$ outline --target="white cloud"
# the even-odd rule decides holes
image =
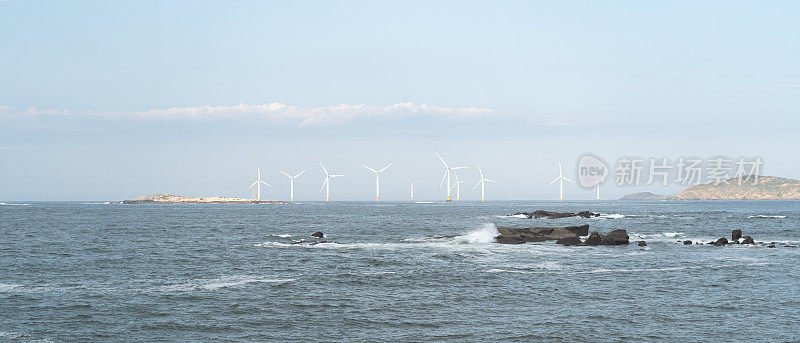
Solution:
[[[493,110],[481,108],[453,108],[407,102],[384,106],[362,104],[354,105],[347,104],[319,107],[303,107],[274,102],[273,103],[252,105],[243,103],[232,106],[206,106],[176,107],[143,111],[125,112],[105,112],[87,111],[82,113],[83,116],[122,117],[156,120],[207,120],[246,119],[267,120],[276,124],[289,125],[297,125],[303,127],[338,123],[365,118],[399,118],[416,115],[423,116],[435,116],[449,118],[476,117],[490,116],[494,114]],[[70,111],[28,109],[24,111],[18,110],[12,107],[0,105],[0,115],[70,115]]]

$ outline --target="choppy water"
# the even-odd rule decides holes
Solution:
[[[407,203],[299,203],[291,205],[137,205],[62,203],[32,203],[20,206],[0,204],[0,341],[484,341],[489,340],[602,341],[797,341],[800,336],[800,248],[751,246],[685,246],[674,242],[685,239],[710,241],[739,228],[759,241],[800,244],[800,202],[479,202],[417,204]],[[506,245],[491,243],[496,226],[557,226],[589,222],[592,230],[627,229],[632,240],[645,239],[648,247],[561,247],[553,243]],[[521,219],[505,215],[538,209],[578,211],[589,210],[608,214],[605,218]],[[311,246],[290,245],[318,230],[334,243]]]

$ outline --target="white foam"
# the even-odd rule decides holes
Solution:
[[[748,219],[758,218],[771,219],[781,219],[786,218],[786,215],[750,215],[752,216],[748,216]]]
[[[433,204],[436,202],[428,201],[418,201],[414,203],[418,204]]]
[[[161,287],[160,290],[168,292],[183,292],[197,290],[216,290],[221,288],[232,287],[253,283],[284,283],[293,281],[296,279],[275,279],[251,276],[231,276],[214,279],[198,280],[192,283],[177,284]]]
[[[582,272],[583,273],[596,273],[619,272],[641,272],[664,271],[670,271],[683,270],[689,267],[665,267],[663,268],[651,268],[629,269],[607,269],[603,268],[591,270],[592,271]]]
[[[592,218],[605,219],[621,219],[626,217],[626,216],[622,214],[618,214],[614,213],[616,214],[600,214],[600,216],[594,217]]]
[[[490,243],[494,242],[495,237],[499,235],[497,229],[493,223],[486,223],[481,229],[471,232],[465,235],[461,236],[454,237],[454,242],[477,243]]]
[[[15,284],[8,284],[0,283],[0,292],[9,292],[13,291],[18,288],[22,286],[23,285]]]
[[[288,238],[293,236],[290,234],[272,234],[271,236],[283,238]]]
[[[498,273],[502,272],[511,273],[529,273],[525,271],[514,270],[500,269],[495,268],[493,269],[486,270],[486,272],[491,273]]]
[[[22,203],[8,203],[0,202],[0,206],[29,206],[32,204]]]

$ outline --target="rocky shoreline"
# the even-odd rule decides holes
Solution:
[[[541,210],[537,210],[533,212],[519,212],[514,214],[513,216],[518,216],[522,215],[530,219],[536,219],[540,218],[553,219],[573,217],[577,217],[586,218],[597,217],[601,214],[587,211],[583,211],[575,213],[569,212],[557,212]]]

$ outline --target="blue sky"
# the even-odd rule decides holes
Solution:
[[[796,2],[679,1],[469,2],[460,1],[344,2],[71,1],[59,2],[8,0],[0,2],[0,200],[117,200],[148,193],[247,196],[255,153],[272,188],[263,197],[285,199],[289,183],[276,169],[309,170],[297,183],[297,199],[319,200],[322,177],[316,160],[325,160],[332,170],[350,175],[334,182],[334,196],[343,200],[370,200],[375,182],[359,162],[377,166],[397,159],[400,168],[387,170],[382,186],[384,200],[403,200],[408,190],[401,171],[426,180],[417,186],[418,198],[440,199],[441,167],[431,150],[438,147],[453,164],[478,164],[499,183],[488,188],[487,195],[495,199],[552,199],[558,188],[545,186],[557,175],[556,158],[562,158],[571,173],[578,155],[590,151],[612,162],[621,156],[660,157],[762,156],[766,174],[800,178],[800,163],[794,157],[800,100],[800,27],[793,16],[800,8]],[[612,198],[635,191],[678,192],[679,186],[630,188],[607,186],[602,195]],[[569,199],[590,199],[592,193],[571,185],[567,190]],[[479,193],[465,190],[462,198],[478,199]],[[463,177],[474,183],[475,170],[467,170]]]

